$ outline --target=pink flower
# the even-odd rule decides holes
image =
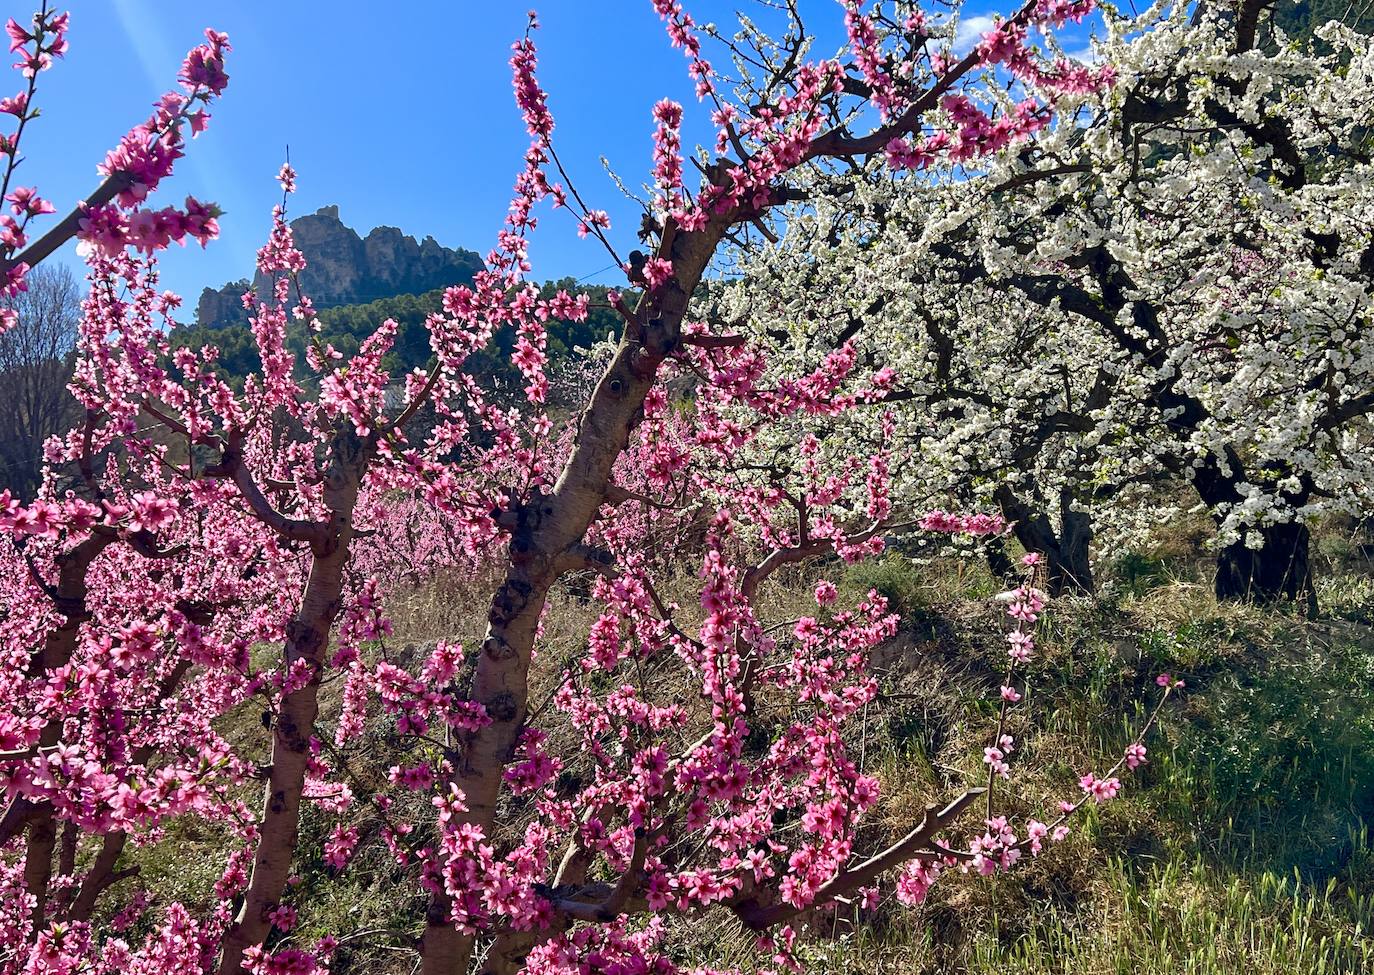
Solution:
[[[1009,644],[1008,656],[1017,663],[1025,664],[1030,660],[1035,647],[1033,638],[1030,634],[1020,630],[1013,630],[1006,635]]]
[[[1004,779],[1009,778],[1010,765],[1005,761],[1005,753],[999,748],[990,746],[984,749],[983,762],[989,766],[990,771]]]
[[[905,865],[898,876],[896,887],[896,895],[899,902],[906,906],[916,906],[924,901],[930,887],[938,877],[942,869],[940,864],[921,860],[912,860]]]
[[[820,631],[819,623],[813,618],[809,617],[803,617],[794,625],[794,635],[800,640],[804,641],[812,639],[818,635]]]
[[[360,839],[359,831],[354,827],[346,827],[342,826],[337,826],[324,846],[324,863],[335,870],[341,870],[347,866]]]
[[[135,532],[160,530],[168,525],[174,520],[178,507],[177,502],[173,499],[164,498],[151,491],[137,493],[131,497],[132,507],[128,523],[129,530]]]
[[[667,259],[654,257],[645,261],[643,267],[644,278],[651,291],[656,291],[670,279],[673,273],[673,266]]]
[[[979,536],[1000,534],[1006,527],[1005,522],[1000,514],[978,514],[958,515],[936,510],[923,515],[919,526],[924,530],[946,533],[962,533]]]
[[[224,53],[232,49],[225,34],[206,29],[207,43],[192,49],[185,58],[178,79],[189,93],[203,89],[214,95],[222,94],[229,80],[224,68]]]
[[[28,263],[21,262],[7,269],[3,278],[0,278],[0,294],[11,298],[16,297],[20,292],[28,291],[28,285],[26,280],[27,274],[30,269]]]
[[[1146,763],[1146,757],[1147,749],[1143,744],[1137,742],[1129,745],[1126,749],[1124,757],[1126,763],[1129,768],[1133,770],[1141,765]]]
[[[297,909],[287,905],[278,905],[267,912],[268,921],[278,930],[284,932],[289,932],[295,925],[297,918]]]
[[[4,198],[12,204],[12,208],[16,215],[26,215],[30,216],[51,213],[55,212],[55,207],[48,201],[38,196],[36,190],[31,187],[18,187]]]
[[[57,539],[62,523],[62,512],[58,506],[40,498],[25,509],[19,509],[9,522],[20,532],[42,538]]]
[[[392,783],[414,791],[422,791],[427,790],[433,785],[434,779],[432,770],[428,764],[407,767],[391,766],[388,777]]]
[[[6,31],[11,39],[10,54],[18,51],[34,39],[32,34],[18,23],[14,18],[8,18],[6,25]]]
[[[1090,773],[1080,777],[1079,784],[1084,792],[1092,796],[1096,803],[1101,804],[1115,797],[1120,789],[1120,780],[1114,777],[1103,780],[1099,780]]]

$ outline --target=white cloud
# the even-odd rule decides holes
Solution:
[[[988,15],[979,15],[959,19],[953,43],[953,52],[956,57],[961,57],[969,52],[979,41],[983,34],[993,29],[996,23],[993,17]]]

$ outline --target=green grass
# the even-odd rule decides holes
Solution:
[[[1150,763],[1128,781],[1122,797],[1090,815],[1067,843],[1026,868],[988,880],[956,876],[936,886],[931,902],[915,913],[885,908],[862,924],[843,923],[829,935],[819,932],[804,949],[808,972],[1000,975],[1290,975],[1374,972],[1374,852],[1366,825],[1374,815],[1374,642],[1366,631],[1334,622],[1310,624],[1289,612],[1219,606],[1195,583],[1162,583],[1118,604],[1057,604],[1041,629],[1045,660],[1034,679],[1048,705],[1024,730],[1028,762],[1041,770],[1031,789],[1060,785],[1095,755],[1119,753],[1153,688],[1151,677],[1164,668],[1187,677],[1190,686],[1150,742]],[[923,699],[918,713],[894,713],[880,773],[886,782],[908,780],[928,788],[942,736],[930,733],[932,714],[946,722],[986,720],[973,699],[958,714],[942,714]],[[944,763],[977,767],[945,742]]]
[[[1374,897],[1341,887],[1334,879],[1324,886],[1312,888],[1295,878],[1267,872],[1227,875],[1200,859],[1189,861],[1180,856],[1142,872],[1121,859],[1106,862],[1101,873],[1109,883],[1098,903],[1065,917],[1055,912],[1010,946],[987,934],[974,939],[966,970],[971,975],[1047,975],[1051,973],[1142,975],[1324,975],[1328,973],[1364,973],[1374,970],[1374,941],[1368,936],[1374,923]]]
[[[1056,601],[1039,628],[1041,649],[1017,737],[1022,744],[1015,810],[1019,820],[1074,790],[1076,774],[1120,753],[1156,692],[1153,675],[1168,669],[1189,682],[1149,742],[1150,762],[1128,779],[1121,797],[1084,817],[1068,841],[1009,874],[988,878],[951,875],[935,886],[929,902],[913,912],[887,901],[872,918],[832,915],[801,936],[798,956],[814,975],[1300,975],[1374,973],[1374,852],[1367,827],[1374,815],[1374,638],[1360,621],[1371,596],[1362,577],[1332,575],[1323,593],[1324,621],[1305,621],[1296,612],[1217,605],[1206,585],[1160,563],[1140,568],[1107,599]],[[867,564],[818,567],[854,596],[876,588],[905,616],[904,635],[876,658],[885,703],[863,722],[861,755],[889,796],[862,840],[877,848],[905,830],[926,801],[978,773],[1004,657],[1000,610],[987,600],[999,587],[987,572],[952,562],[919,563],[895,553]],[[414,960],[402,944],[421,924],[424,904],[386,856],[374,851],[337,881],[304,863],[300,938],[385,928],[387,936],[346,945],[336,960],[336,975],[403,975]],[[669,948],[678,963],[719,969],[759,963],[738,924],[719,912],[674,927]],[[192,896],[211,882],[201,869],[186,870],[185,848],[219,843],[177,823],[164,841],[131,853],[161,896]],[[469,614],[452,600],[423,603],[419,596],[403,626],[409,639],[453,632]],[[546,639],[557,654],[577,652],[586,630],[588,607],[565,598],[546,619]],[[813,578],[798,570],[767,593],[773,616],[787,618],[810,607]],[[307,814],[301,849],[319,851],[329,823]],[[254,714],[243,714],[235,738],[262,737]],[[370,746],[385,752],[396,744],[380,732]]]
[[[989,910],[960,947],[939,935],[952,929],[951,912],[944,906],[875,926],[843,923],[840,937],[806,946],[802,954],[812,975],[848,975],[852,973],[930,975],[957,972],[963,975],[1292,975],[1362,975],[1374,969],[1374,895],[1357,893],[1332,882],[1318,888],[1276,873],[1225,874],[1201,860],[1178,855],[1168,860],[1144,865],[1121,857],[1103,860],[1094,871],[1103,881],[1091,902],[1070,908],[1040,902],[1030,918],[1019,914],[1020,903]]]
[[[873,918],[833,916],[805,935],[799,954],[808,972],[999,975],[1260,975],[1374,972],[1374,852],[1366,825],[1374,816],[1374,634],[1374,581],[1356,565],[1331,563],[1321,573],[1322,620],[1306,621],[1298,608],[1218,605],[1194,545],[1121,560],[1101,600],[1058,600],[1040,627],[1041,660],[1030,677],[1041,706],[1018,732],[1032,775],[1022,813],[1071,786],[1076,773],[1124,747],[1154,692],[1153,677],[1164,669],[1186,678],[1189,686],[1150,741],[1150,764],[1129,779],[1121,797],[1085,818],[1069,841],[1023,869],[995,878],[950,877],[936,886],[928,903],[915,912],[885,904]],[[909,657],[883,677],[891,699],[877,732],[867,731],[871,770],[893,791],[886,829],[896,830],[949,775],[977,770],[982,727],[992,718],[980,686],[996,676],[1000,651],[996,611],[977,607],[996,587],[984,573],[890,556],[849,568],[843,578],[850,593],[876,589],[908,618]],[[710,940],[691,946],[684,960],[709,966],[743,962],[748,954],[724,928],[712,927]]]

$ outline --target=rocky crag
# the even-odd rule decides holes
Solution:
[[[297,246],[309,262],[301,277],[301,285],[319,309],[366,302],[406,294],[418,294],[455,284],[469,282],[482,265],[479,255],[472,251],[446,248],[429,236],[418,242],[395,227],[376,227],[363,238],[340,220],[338,206],[332,205],[296,219],[291,224]],[[213,327],[248,323],[240,297],[251,283],[244,279],[227,284],[218,290],[205,288],[197,304],[197,324]],[[251,284],[264,294],[267,280],[259,273]]]

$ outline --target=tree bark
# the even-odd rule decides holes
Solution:
[[[643,294],[636,308],[637,325],[626,328],[616,352],[581,415],[574,448],[551,494],[535,497],[507,515],[513,520],[507,576],[493,597],[471,690],[471,699],[485,706],[491,724],[464,737],[461,761],[451,783],[463,792],[468,809],[454,820],[478,826],[490,838],[495,824],[503,771],[523,727],[527,709],[529,667],[538,620],[550,588],[568,567],[569,552],[581,541],[605,499],[615,463],[642,414],[644,399],[655,383],[658,366],[678,346],[691,295],[715,251],[730,217],[715,217],[701,232],[668,234],[658,253],[672,262],[675,275],[656,292]],[[432,898],[421,946],[424,975],[465,975],[471,963],[476,940],[449,924],[450,900],[442,890]]]
[[[1044,560],[1046,592],[1052,596],[1094,593],[1095,585],[1090,560],[1090,545],[1092,537],[1091,517],[1085,512],[1074,509],[1071,504],[1072,496],[1066,491],[1061,493],[1060,505],[1061,527],[1057,534],[1047,515],[1024,502],[1007,485],[1001,485],[993,494],[1005,518],[1012,523],[1013,534],[1027,551],[1040,554]]]
[[[1096,591],[1090,559],[1090,548],[1093,535],[1090,515],[1084,511],[1071,509],[1065,504],[1061,511],[1061,523],[1060,544],[1050,567],[1050,594],[1061,594],[1071,591],[1079,591],[1090,594]]]
[[[119,858],[127,843],[127,833],[122,831],[107,834],[103,837],[101,847],[91,867],[83,879],[67,914],[67,920],[79,922],[89,921],[93,915],[99,896],[120,878],[115,869]]]
[[[1264,544],[1258,549],[1247,546],[1243,539],[1219,549],[1216,562],[1215,595],[1220,600],[1272,604],[1283,600],[1304,601],[1310,614],[1317,609],[1310,559],[1310,532],[1306,525],[1293,521],[1272,524],[1247,526],[1245,532],[1259,534]],[[1247,471],[1236,452],[1228,448],[1223,455],[1224,464],[1212,458],[1194,473],[1193,484],[1201,499],[1216,511],[1246,500],[1238,486],[1248,480]],[[1313,487],[1306,475],[1299,475],[1300,487],[1296,493],[1281,492],[1282,499],[1294,509],[1306,504]],[[1278,477],[1289,472],[1275,466],[1265,473]]]
[[[266,915],[279,904],[289,878],[298,834],[301,800],[310,753],[309,747],[319,709],[318,694],[332,625],[339,610],[353,531],[351,518],[372,447],[358,439],[350,427],[336,432],[332,446],[333,455],[325,482],[325,500],[330,516],[326,542],[313,546],[311,571],[299,609],[287,629],[283,663],[288,671],[300,661],[310,669],[305,685],[284,696],[275,719],[269,778],[264,791],[262,821],[249,886],[240,909],[222,944],[219,975],[241,975],[245,950],[265,941],[272,926]]]
[[[51,804],[44,803],[35,812],[27,827],[24,868],[25,887],[34,899],[34,905],[31,915],[31,929],[35,934],[42,929],[45,923],[50,881],[52,872],[52,857],[56,845],[57,827]]]
[[[1309,612],[1316,612],[1315,588],[1310,563],[1310,531],[1306,525],[1294,521],[1246,529],[1261,535],[1265,544],[1259,549],[1250,548],[1241,541],[1222,548],[1218,553],[1215,592],[1219,600],[1251,602],[1264,605],[1286,600],[1305,602]]]

